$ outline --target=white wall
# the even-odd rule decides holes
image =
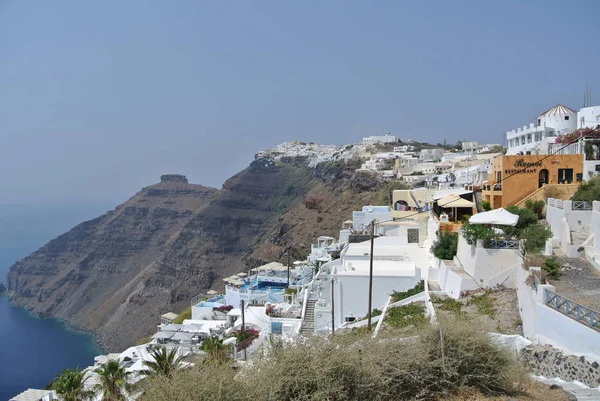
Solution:
[[[596,268],[600,270],[600,202],[594,200],[592,210],[590,228],[590,232],[593,236],[592,244],[585,248],[585,256]]]
[[[531,340],[549,344],[574,354],[583,355],[589,355],[597,359],[600,355],[600,333],[544,304],[544,290],[548,289],[554,292],[555,288],[550,285],[538,285],[537,290],[529,286],[526,281],[531,272],[540,268],[530,268],[529,272],[520,267],[517,272],[517,290],[519,309],[523,323],[524,336]]]
[[[521,257],[519,253],[516,249],[488,249],[483,247],[483,241],[478,241],[477,245],[469,245],[462,235],[459,235],[459,240],[456,258],[462,265],[466,273],[473,277],[478,284],[485,288],[494,287],[495,285],[502,284],[510,289],[515,286],[514,279],[510,279],[510,273],[509,269],[514,269],[514,265],[521,262]]]
[[[578,128],[594,128],[600,124],[600,106],[593,106],[591,107],[583,108],[578,112],[577,117],[577,123]]]
[[[600,161],[596,160],[585,160],[584,162],[583,175],[583,179],[586,181],[596,176],[600,175],[600,171],[596,171],[596,166],[600,165]]]
[[[353,229],[357,230],[361,230],[366,229],[369,224],[374,220],[379,221],[388,221],[392,220],[392,208],[388,206],[364,206],[361,211],[353,211]]]
[[[336,327],[344,323],[346,317],[352,316],[358,318],[365,317],[368,313],[368,293],[369,279],[368,275],[354,276],[346,275],[348,276],[337,276],[335,280],[334,289],[335,304],[334,309]],[[405,291],[414,287],[421,280],[419,268],[414,277],[382,276],[377,276],[373,278],[373,290],[372,307],[380,309],[384,306],[390,294],[394,291]]]
[[[589,231],[592,215],[592,211],[586,210],[572,210],[572,201],[562,201],[549,198],[547,202],[546,211],[546,220],[549,224],[553,235],[552,240],[553,245],[561,248],[567,257],[575,258],[579,256],[577,249],[583,244],[574,244],[571,240],[571,231]]]

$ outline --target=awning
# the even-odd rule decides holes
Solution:
[[[194,323],[188,323],[190,324],[185,324],[182,330],[182,331],[187,332],[195,333],[203,331],[202,326],[203,328],[202,324]]]
[[[180,332],[176,332],[170,339],[172,340],[179,341],[191,341],[192,338],[198,334],[192,333]]]
[[[241,272],[237,274],[237,276],[242,277],[244,277],[248,275],[248,274],[244,272]]]
[[[207,295],[214,295],[218,294],[218,292],[214,290],[209,290],[208,292],[207,290]]]
[[[151,337],[154,339],[169,339],[176,333],[172,332],[167,332],[162,331],[158,332]]]
[[[182,324],[177,324],[171,323],[162,328],[162,331],[169,332],[176,332],[181,330],[183,326]]]
[[[278,262],[272,262],[265,265],[261,266],[256,269],[260,270],[281,271],[287,270],[287,267],[282,264]]]
[[[445,208],[450,208],[473,207],[473,202],[466,200],[455,194],[451,194],[437,201],[438,206]]]
[[[469,218],[469,224],[491,224],[502,225],[515,226],[517,223],[520,216],[509,212],[503,208],[498,209],[493,210],[486,212],[478,213],[474,215]]]

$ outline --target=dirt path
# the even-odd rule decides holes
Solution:
[[[600,272],[595,268],[583,257],[575,258],[568,258],[561,256],[555,257],[561,266],[561,278],[558,280],[550,280],[550,283],[555,286],[557,294],[558,294],[597,311],[600,311]]]

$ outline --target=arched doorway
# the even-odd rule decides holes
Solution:
[[[539,187],[541,188],[544,184],[548,184],[549,182],[549,173],[547,169],[541,169],[539,173]]]
[[[396,201],[394,209],[398,211],[409,210],[409,207],[407,202],[403,200]]]

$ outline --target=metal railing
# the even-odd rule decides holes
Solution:
[[[592,205],[585,201],[572,201],[572,210],[592,210]]]
[[[491,249],[519,249],[519,241],[517,240],[492,240],[484,242],[484,248]]]
[[[597,331],[600,331],[600,313],[559,295],[548,290],[545,290],[544,299],[546,305],[564,314]]]

